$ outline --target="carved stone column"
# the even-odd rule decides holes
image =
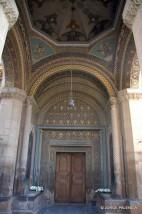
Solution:
[[[21,117],[23,105],[23,103],[26,97],[26,93],[22,90],[17,88],[1,88],[0,91],[0,196],[3,197],[10,197],[13,193],[13,185],[14,181],[15,169],[17,154],[19,135],[21,121]]]
[[[20,147],[18,153],[18,157],[17,161],[18,161],[17,165],[16,174],[16,179],[17,183],[16,192],[21,194],[25,194],[26,188],[28,184],[26,178],[27,163],[29,144],[29,140],[30,134],[32,130],[32,123],[31,118],[32,120],[32,114],[33,106],[37,105],[33,97],[27,97],[26,102],[25,100],[24,106],[22,118],[21,131],[22,135],[21,133]]]
[[[133,33],[136,46],[137,52],[138,57],[140,66],[142,72],[142,35],[142,16],[142,0],[127,0],[124,8],[123,15],[123,21],[129,29],[131,29]]]
[[[115,97],[111,97],[110,100],[111,108],[111,112],[112,128],[113,146],[113,152],[114,166],[115,184],[115,191],[116,195],[121,196],[122,196],[122,183],[123,179],[122,174],[122,169],[121,149],[121,140],[120,125],[120,121],[118,105],[117,98]]]
[[[142,115],[142,90],[138,89],[126,89],[119,92],[119,98],[121,107],[122,117],[122,122],[123,138],[125,150],[126,175],[127,190],[127,194],[129,198],[137,198],[142,199],[142,130],[142,119],[141,121]]]
[[[14,25],[17,20],[18,16],[18,10],[14,0],[0,0],[0,62],[1,64],[1,59],[2,53],[6,38],[8,30]]]

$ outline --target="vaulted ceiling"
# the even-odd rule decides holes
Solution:
[[[69,71],[72,64],[76,70],[87,72],[88,67],[93,69],[94,74],[98,71],[110,81],[110,85],[112,85],[119,89],[125,88],[130,86],[130,78],[133,88],[137,86],[138,82],[139,66],[136,66],[137,62],[136,51],[134,44],[131,32],[123,25],[121,17],[125,0],[118,1],[114,0],[16,0],[19,11],[19,17],[17,23],[8,34],[6,43],[3,55],[3,59],[5,67],[6,85],[9,86],[14,85],[14,86],[26,89],[30,95],[35,93],[36,89],[45,81],[38,81],[42,79],[48,80],[52,71],[59,73],[65,71]],[[135,69],[131,69],[133,63]],[[11,79],[11,73],[15,77]],[[101,23],[106,23],[103,27]],[[38,24],[42,22],[42,26]],[[80,73],[80,78],[83,73]]]
[[[107,30],[113,27],[118,7],[118,6],[121,1],[115,0],[28,0],[26,1],[29,14],[30,12],[31,21],[35,29],[41,32],[49,37],[55,41],[70,42],[87,42],[93,39],[98,35]]]

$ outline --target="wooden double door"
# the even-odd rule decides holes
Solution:
[[[80,153],[76,152],[78,153],[57,153],[56,158],[56,171],[55,190],[55,201],[58,202],[71,203],[84,203],[85,201],[85,193],[86,195],[85,188],[85,153]]]

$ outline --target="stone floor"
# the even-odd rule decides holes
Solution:
[[[98,207],[89,205],[78,205],[80,204],[74,205],[76,204],[68,205],[61,205],[55,204],[57,205],[51,206],[48,208],[42,210],[37,214],[103,214],[103,213]]]

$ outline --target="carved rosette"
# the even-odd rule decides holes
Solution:
[[[14,25],[17,20],[19,14],[16,4],[14,0],[0,0],[0,5],[2,5],[4,12],[8,20],[9,24],[9,28],[10,28]]]
[[[142,3],[142,0],[127,0],[127,1],[124,8],[123,15],[123,21],[126,26],[131,29],[136,15],[139,8]]]

